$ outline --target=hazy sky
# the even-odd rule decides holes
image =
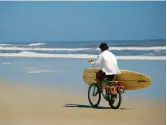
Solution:
[[[165,38],[166,34],[166,5],[165,1],[155,2],[116,2],[112,1],[106,2],[58,2],[22,2],[24,1],[16,2],[6,2],[0,1],[0,42],[27,41],[74,41],[97,40],[115,40],[154,39],[161,39]]]

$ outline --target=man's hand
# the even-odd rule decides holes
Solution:
[[[94,61],[91,59],[87,61],[90,63]]]

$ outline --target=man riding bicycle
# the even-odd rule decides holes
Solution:
[[[109,74],[110,78],[110,81],[113,81],[116,75],[120,74],[121,73],[119,69],[117,64],[117,60],[115,56],[112,52],[108,51],[109,48],[107,44],[105,43],[101,43],[99,47],[101,50],[101,54],[99,54],[96,61],[94,63],[93,60],[89,60],[90,63],[95,66],[99,66],[102,65],[102,70],[101,70],[96,73],[96,77],[98,85],[100,89],[101,94],[103,92],[102,87],[102,80],[106,77],[104,76],[108,76]]]

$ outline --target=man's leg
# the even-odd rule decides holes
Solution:
[[[104,76],[104,74],[100,69],[100,71],[96,73],[96,75],[97,83],[100,89],[101,94],[103,90],[102,87],[102,80]]]
[[[102,84],[100,79],[97,79],[97,82],[100,89],[100,93],[102,93]]]

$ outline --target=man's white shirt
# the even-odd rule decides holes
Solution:
[[[95,66],[99,66],[102,65],[102,71],[105,72],[106,75],[116,75],[121,73],[118,67],[117,62],[116,56],[111,52],[107,50],[106,50],[102,52],[98,57],[96,61],[91,63],[91,64]]]

